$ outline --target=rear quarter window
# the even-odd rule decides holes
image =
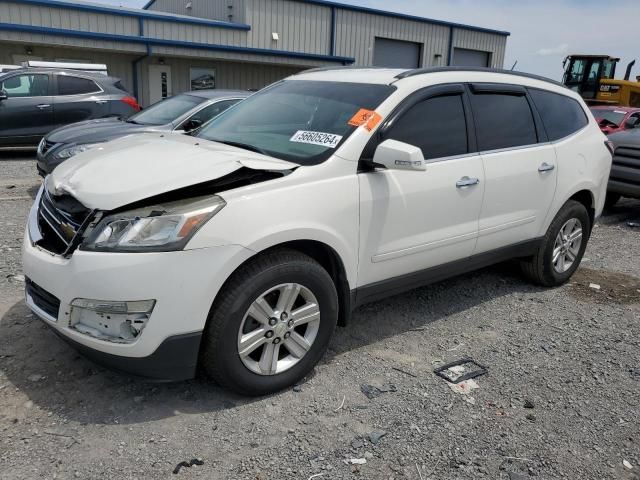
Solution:
[[[529,93],[542,120],[549,140],[554,141],[568,136],[582,129],[588,124],[588,119],[584,111],[579,102],[572,98],[559,94],[547,91],[535,89],[529,89]]]

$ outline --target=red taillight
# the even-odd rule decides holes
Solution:
[[[604,142],[606,147],[607,147],[613,157],[615,149],[613,142],[612,142],[608,140]]]
[[[126,96],[121,99],[121,101],[127,104],[133,108],[137,111],[140,111],[141,109],[140,105],[137,102],[136,98],[135,98],[131,96]]]

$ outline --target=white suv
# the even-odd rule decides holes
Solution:
[[[23,244],[27,305],[59,334],[86,355],[113,368],[148,377],[176,380],[194,376],[197,364],[222,385],[245,394],[263,394],[287,387],[306,375],[323,356],[336,324],[344,324],[358,305],[510,258],[521,258],[526,275],[540,285],[555,286],[567,281],[580,263],[594,220],[602,210],[612,158],[606,139],[578,95],[556,83],[536,77],[506,72],[466,69],[393,70],[389,69],[329,69],[303,73],[268,87],[223,114],[195,137],[153,134],[126,137],[73,157],[47,177],[31,212]]]

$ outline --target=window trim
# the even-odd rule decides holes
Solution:
[[[464,84],[456,82],[433,85],[419,89],[409,95],[398,104],[365,146],[361,154],[358,166],[358,172],[367,172],[373,169],[372,164],[373,156],[377,147],[385,140],[385,135],[394,125],[395,121],[417,104],[430,99],[445,96],[460,96],[462,100],[467,139],[467,153],[425,160],[426,163],[434,163],[461,158],[478,154],[473,118],[466,89]]]
[[[33,75],[44,75],[49,77],[48,84],[48,89],[47,95],[37,96],[30,96],[12,97],[8,97],[8,99],[20,99],[37,98],[52,97],[52,83],[51,74],[47,72],[48,73],[42,72],[32,72]],[[18,76],[24,75],[28,75],[29,73],[22,71],[12,75],[7,75],[7,77],[2,79],[2,83],[3,82],[8,79]]]
[[[509,84],[503,84],[476,82],[467,84],[469,99],[471,105],[471,95],[508,95],[521,97],[525,98],[529,107],[532,116],[536,138],[536,142],[527,144],[488,150],[481,150],[477,144],[476,145],[478,154],[490,154],[516,150],[528,149],[550,144],[544,125],[532,99],[529,94],[527,87],[521,85]],[[476,116],[473,107],[470,105],[472,112],[474,129],[477,138],[478,137]]]
[[[78,75],[62,73],[54,73],[55,81],[55,93],[51,96],[58,97],[65,97],[63,98],[72,97],[86,95],[97,95],[105,92],[101,85],[98,84],[94,79]],[[60,77],[72,77],[90,81],[100,90],[93,92],[82,93],[72,94],[63,94],[59,93],[59,81],[58,81]]]

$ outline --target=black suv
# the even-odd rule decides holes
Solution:
[[[616,133],[609,136],[609,140],[614,144],[615,150],[607,192],[606,203],[606,207],[611,207],[622,197],[640,198],[640,127],[629,130]]]
[[[84,120],[114,116],[126,117],[140,110],[138,103],[123,87],[118,79],[101,74],[70,70],[46,68],[23,68],[0,74],[0,147],[25,146],[35,146],[48,132],[64,125]]]

